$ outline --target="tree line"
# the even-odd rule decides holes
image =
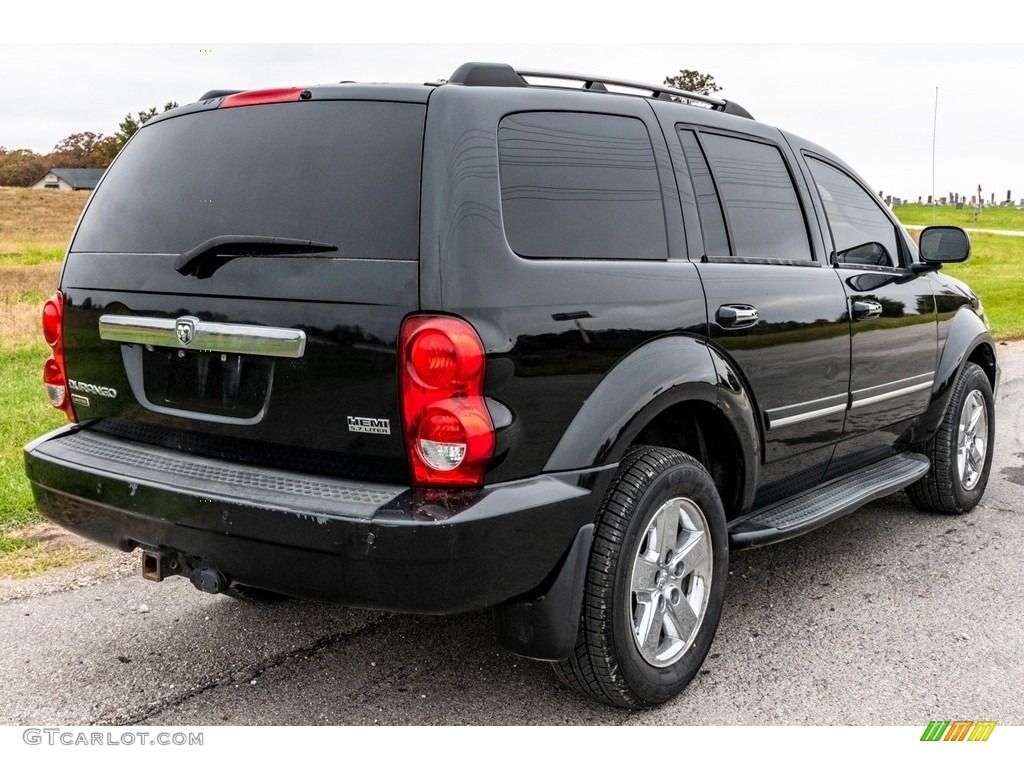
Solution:
[[[160,112],[155,106],[133,114],[129,113],[119,124],[117,132],[109,136],[89,131],[74,133],[59,141],[50,152],[42,154],[26,149],[10,149],[0,146],[0,186],[30,186],[51,168],[106,168],[125,144],[140,127]],[[167,111],[178,106],[177,102],[167,102],[161,111]]]

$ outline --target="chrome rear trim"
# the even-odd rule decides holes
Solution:
[[[175,319],[120,315],[103,315],[99,320],[99,333],[102,340],[191,350],[288,358],[302,358],[307,336],[304,331],[296,329],[202,321],[193,317],[183,317]]]

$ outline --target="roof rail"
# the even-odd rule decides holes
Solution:
[[[539,70],[517,70],[517,74],[523,78],[531,77],[582,82],[585,90],[609,90],[605,86],[610,85],[635,89],[648,92],[653,99],[670,99],[674,97],[706,104],[715,110],[752,119],[752,115],[737,103],[703,94],[691,92],[664,85],[657,85],[635,81],[592,76],[572,73],[543,71]]]
[[[707,104],[714,110],[751,119],[752,115],[737,103],[730,101],[666,86],[633,81],[554,71],[530,70],[517,70],[507,64],[469,62],[459,67],[448,81],[454,84],[481,86],[512,86],[519,87],[533,85],[524,79],[529,77],[580,82],[584,90],[608,92],[608,84],[647,92],[650,97],[658,99],[670,99],[677,97],[689,101]]]

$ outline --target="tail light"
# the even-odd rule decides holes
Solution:
[[[69,391],[64,354],[63,323],[64,296],[58,291],[44,304],[42,316],[43,336],[52,351],[51,355],[44,365],[43,374],[44,387],[50,404],[56,408],[64,411],[71,422],[77,421]]]
[[[226,96],[220,103],[218,108],[226,108],[298,101],[310,98],[310,94],[305,87],[287,87],[248,91],[244,91]]]
[[[400,347],[400,381],[404,433],[414,485],[440,487],[469,487],[482,485],[486,465],[493,453],[495,441],[493,425],[483,397],[485,354],[481,340],[471,325],[460,317],[419,315],[407,318],[402,325]]]

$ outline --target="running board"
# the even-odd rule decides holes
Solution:
[[[927,474],[930,467],[928,459],[920,454],[904,453],[867,467],[852,474],[830,481],[795,497],[757,511],[735,522],[729,530],[730,544],[733,550],[770,544],[799,536],[853,512],[869,502],[884,497],[904,488]]]

